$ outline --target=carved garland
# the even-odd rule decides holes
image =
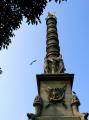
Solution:
[[[48,107],[50,104],[61,103],[66,107],[65,100],[65,95],[66,85],[65,85],[61,88],[49,88],[47,89],[48,97],[49,102],[48,103],[46,107]]]

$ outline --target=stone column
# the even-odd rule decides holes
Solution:
[[[54,57],[58,57],[60,53],[59,43],[58,39],[57,26],[56,27],[57,23],[57,18],[56,17],[53,13],[49,13],[46,19],[47,29],[47,34],[46,38],[47,36],[46,47],[46,57],[50,57],[48,58]]]
[[[62,60],[62,55],[60,53],[60,48],[59,43],[57,29],[57,25],[56,27],[57,23],[57,19],[54,13],[48,13],[48,15],[46,19],[47,28],[47,32],[46,39],[47,37],[46,44],[46,56],[44,62],[44,73],[47,74],[53,74],[64,73],[65,69],[63,59]]]

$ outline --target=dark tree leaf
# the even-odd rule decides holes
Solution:
[[[0,69],[0,74],[2,74],[2,72],[3,72],[1,68]]]
[[[2,48],[6,48],[6,50],[11,42],[11,37],[15,36],[14,35],[13,30],[15,30],[19,28],[20,28],[21,23],[23,19],[23,15],[27,20],[27,23],[30,24],[30,23],[32,24],[36,24],[36,25],[41,22],[40,20],[40,16],[41,16],[47,4],[47,2],[48,0],[0,0],[0,51]],[[65,0],[55,0],[55,2],[57,2],[61,3],[61,1],[67,1]],[[51,1],[53,0],[49,0],[49,3]]]

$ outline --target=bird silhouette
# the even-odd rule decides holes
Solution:
[[[34,60],[28,65],[31,65],[38,60]]]
[[[76,95],[76,92],[72,91],[73,94]]]

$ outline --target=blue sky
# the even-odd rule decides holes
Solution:
[[[33,25],[28,26],[25,19],[23,21],[21,26],[18,30],[14,32],[15,36],[12,40],[12,45],[11,43],[8,49],[9,50],[4,50],[0,51],[0,65],[3,69],[3,73],[0,77],[0,119],[5,120],[27,120],[26,113],[30,112],[34,112],[33,103],[33,101],[37,93],[36,74],[40,74],[43,73],[43,67],[46,48],[46,27],[45,18],[46,18],[49,11],[51,11],[56,12],[57,20],[57,25],[59,37],[59,42],[66,69],[68,73],[74,73],[75,75],[73,87],[73,89],[77,94],[80,100],[81,104],[80,108],[80,112],[89,112],[89,92],[88,94],[89,88],[89,77],[88,79],[89,71],[89,18],[89,0],[68,0],[68,2],[63,2],[59,5],[53,2],[49,3],[44,11],[42,16],[41,17],[41,24],[32,26]],[[29,64],[33,59],[37,59],[37,63],[36,61],[31,67]]]

